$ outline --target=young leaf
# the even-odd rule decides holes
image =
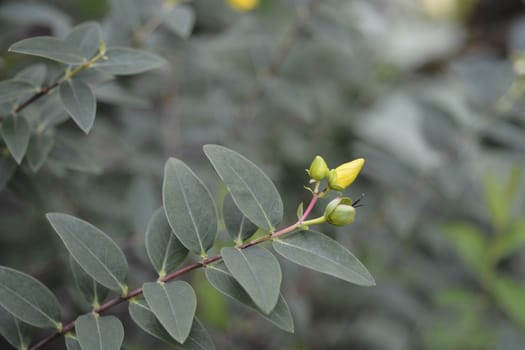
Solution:
[[[192,287],[186,281],[175,281],[170,283],[159,283],[153,282],[144,284],[143,289],[147,303],[157,318],[171,336],[180,343],[184,343],[188,337],[190,332],[195,314],[197,302],[195,293]]]
[[[510,224],[507,230],[501,234],[497,236],[494,248],[495,254],[494,258],[498,261],[513,254],[514,253],[519,250],[522,249],[525,244],[525,219],[520,219]]]
[[[96,98],[91,88],[87,84],[80,80],[74,79],[70,79],[60,85],[59,92],[60,99],[65,109],[79,127],[87,134],[92,127],[95,119],[96,111]]]
[[[480,276],[483,272],[486,261],[487,244],[482,233],[474,225],[467,223],[453,223],[445,226],[445,233],[453,243],[460,256],[471,269]]]
[[[195,21],[195,14],[192,8],[188,6],[184,5],[176,5],[164,18],[164,23],[169,30],[183,38],[188,38],[192,32]]]
[[[41,87],[45,80],[47,72],[47,67],[43,64],[34,64],[22,70],[16,74],[13,80],[25,82],[31,84],[35,88]]]
[[[104,300],[109,293],[109,289],[101,285],[97,282],[89,275],[85,272],[79,264],[71,257],[70,260],[70,264],[75,281],[76,285],[81,292],[88,303],[93,307],[98,307]]]
[[[227,230],[230,235],[234,241],[238,242],[242,242],[250,237],[256,232],[258,228],[244,216],[237,206],[233,200],[231,195],[228,193],[224,199],[222,208],[223,220]]]
[[[26,154],[28,162],[30,167],[33,172],[37,172],[41,167],[43,165],[54,145],[55,138],[50,132],[36,133],[31,139]]]
[[[92,66],[103,72],[114,75],[126,75],[142,73],[149,70],[159,68],[167,62],[162,58],[149,52],[136,49],[126,48],[109,48],[105,55],[107,59],[98,61]]]
[[[66,334],[65,337],[64,337],[67,350],[82,350],[80,346],[80,344],[77,337],[71,334]]]
[[[31,340],[32,335],[32,331],[31,327],[24,323],[20,321],[12,315],[6,310],[0,306],[0,335],[6,339],[10,344],[18,349],[27,349]]]
[[[206,268],[206,276],[211,285],[215,287],[221,293],[242,303],[258,312],[265,318],[281,329],[292,334],[294,331],[294,324],[291,312],[282,294],[279,295],[279,299],[274,309],[268,314],[263,313],[252,300],[242,287],[229,272],[223,262]]]
[[[64,40],[65,45],[72,47],[76,53],[87,61],[89,59],[98,51],[100,43],[102,39],[102,33],[99,24],[95,22],[84,22],[73,28]]]
[[[274,308],[279,298],[282,275],[279,263],[273,254],[263,248],[257,246],[253,246],[242,250],[237,248],[227,247],[221,249],[221,254],[228,270],[250,296],[256,305],[264,312],[268,315]]]
[[[7,80],[0,82],[0,104],[10,102],[18,99],[19,97],[29,93],[35,92],[35,89],[32,84],[24,81]]]
[[[165,212],[169,223],[173,231],[179,240],[191,251],[197,254],[204,255],[207,250],[211,248],[214,243],[217,232],[217,217],[216,208],[212,197],[208,190],[202,182],[193,172],[188,166],[178,159],[170,158],[166,163],[164,172],[163,195],[163,203]]]
[[[85,62],[85,58],[77,52],[72,44],[56,38],[47,36],[41,36],[20,40],[9,47],[8,51],[29,55],[37,56],[71,65],[79,65]]]
[[[501,308],[515,323],[521,327],[525,327],[525,310],[522,306],[522,302],[525,297],[525,286],[522,284],[505,277],[501,276],[495,279],[493,283],[493,296]]]
[[[274,240],[273,245],[274,249],[283,257],[295,263],[358,285],[367,286],[375,285],[375,281],[363,264],[350,252],[336,241],[318,232],[312,231],[303,231],[292,235]]]
[[[272,231],[275,225],[279,223],[282,219],[283,213],[283,204],[280,195],[271,180],[253,163],[238,153],[224,147],[216,145],[204,145],[204,151],[206,155],[223,181],[227,186],[236,204],[243,214],[252,222],[259,227],[268,231]]]
[[[6,144],[13,157],[19,165],[20,164],[26,152],[29,142],[31,130],[27,121],[24,117],[17,115],[10,115],[3,120],[1,127],[1,133]]]
[[[188,253],[188,251],[177,238],[169,225],[163,208],[159,208],[153,215],[146,230],[146,247],[147,253],[153,266],[160,276],[162,277],[168,272],[172,270],[184,260]]]
[[[88,314],[79,317],[76,322],[76,334],[82,350],[119,350],[122,344],[124,336],[124,329],[119,319],[113,316],[103,316]]]
[[[172,338],[155,316],[143,298],[135,298],[129,304],[129,312],[131,317],[136,324],[147,333],[164,341],[170,344],[176,345],[185,350],[214,350],[215,347],[211,338],[201,322],[196,318],[194,319],[190,333],[185,342],[181,344]]]
[[[58,302],[50,290],[40,282],[32,277],[26,274],[4,266],[0,266],[0,305],[17,318],[31,325],[38,327],[45,328],[49,327],[56,328],[60,327],[60,310]]]
[[[123,253],[113,240],[100,230],[87,222],[67,214],[55,213],[48,213],[46,217],[63,242],[74,259],[84,270],[88,274],[101,284],[110,289],[126,291],[125,280],[127,273],[127,262]]]

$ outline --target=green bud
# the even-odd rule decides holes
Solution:
[[[339,226],[344,226],[350,224],[354,221],[356,212],[354,207],[352,205],[352,199],[345,197],[338,197],[331,201],[327,206],[325,210],[324,216],[327,222],[334,225]]]
[[[326,162],[321,156],[317,155],[312,162],[308,171],[309,176],[313,179],[319,181],[323,180],[324,179],[328,176],[329,170],[329,169]]]

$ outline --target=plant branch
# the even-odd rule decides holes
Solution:
[[[300,227],[301,223],[305,220],[315,205],[319,197],[319,193],[314,193],[312,198],[306,210],[297,222],[270,235],[263,236],[241,245],[236,248],[241,249],[245,249],[269,240],[273,238],[293,231]],[[212,264],[221,260],[222,256],[219,254],[212,257],[190,264],[171,273],[157,280],[160,282],[168,282],[199,268]],[[129,292],[123,296],[116,297],[110,300],[98,307],[93,309],[91,312],[99,314],[105,312],[113,307],[143,294],[143,290],[141,287]],[[75,327],[75,319],[64,326],[59,330],[43,339],[30,348],[29,350],[39,350],[44,348],[58,338],[72,331]]]

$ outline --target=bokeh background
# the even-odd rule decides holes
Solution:
[[[101,22],[107,42],[154,51],[170,62],[163,69],[97,85],[98,111],[93,131],[85,137],[70,120],[56,127],[59,145],[36,174],[25,163],[15,168],[4,151],[0,163],[0,263],[32,274],[52,289],[62,302],[64,321],[87,309],[74,290],[65,250],[43,217],[45,212],[58,211],[72,213],[100,227],[126,249],[131,269],[130,286],[155,278],[145,259],[144,230],[151,213],[160,205],[163,164],[169,156],[179,157],[193,167],[219,198],[224,190],[201,151],[202,144],[219,143],[239,151],[266,170],[283,195],[288,223],[293,221],[298,203],[307,199],[305,169],[316,154],[323,155],[331,167],[360,156],[367,159],[362,174],[349,190],[351,197],[366,196],[353,225],[343,228],[321,227],[355,253],[375,276],[378,286],[364,289],[284,262],[283,290],[295,317],[296,334],[282,333],[256,314],[212,290],[200,270],[188,277],[199,293],[198,314],[211,333],[218,349],[255,349],[458,350],[525,349],[525,191],[523,171],[525,156],[525,4],[520,0],[261,0],[258,7],[242,14],[220,0],[195,0],[184,4],[196,14],[192,32],[181,36],[173,24],[155,21],[163,10],[163,1],[119,0],[57,0],[27,2],[15,0],[0,2],[0,78],[6,79],[33,62],[40,61],[59,72],[60,67],[49,62],[6,52],[11,43],[32,35],[62,35],[71,26],[90,19]],[[126,322],[126,349],[170,348],[143,333],[129,320],[125,306],[114,309]],[[59,340],[50,349],[65,348]]]

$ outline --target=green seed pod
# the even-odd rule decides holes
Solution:
[[[320,181],[324,179],[328,176],[329,170],[329,169],[326,162],[321,156],[317,155],[312,162],[309,169],[308,173],[311,178],[315,180]]]
[[[352,205],[352,199],[345,197],[344,198],[338,197],[331,201],[327,206],[325,210],[324,216],[327,222],[334,225],[339,226],[344,226],[352,223],[355,219],[356,212],[354,207]]]

